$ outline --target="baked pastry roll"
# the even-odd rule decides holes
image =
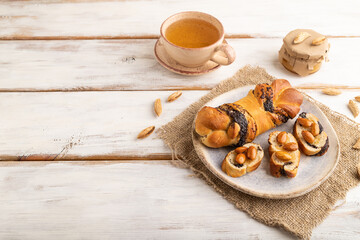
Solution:
[[[329,141],[328,137],[326,133],[323,129],[323,127],[316,116],[310,113],[303,112],[299,116],[294,125],[293,133],[299,144],[300,149],[305,155],[312,156],[320,156],[324,155],[327,151],[329,147]]]
[[[300,161],[300,152],[298,149],[298,144],[295,138],[291,133],[277,131],[273,131],[269,136],[268,142],[269,142],[270,167],[270,172],[272,176],[276,177],[285,176],[289,178],[294,178],[297,174],[298,168]]]
[[[256,170],[259,166],[263,158],[264,154],[263,150],[259,144],[252,143],[248,143],[243,146],[229,152],[224,159],[221,166],[222,170],[228,175],[232,177],[239,177],[249,172]]]
[[[288,81],[284,79],[278,79],[273,81],[271,85],[267,84],[257,84],[254,90],[250,90],[247,96],[233,103],[224,104],[215,108],[206,106],[201,109],[196,116],[195,125],[195,131],[204,145],[213,148],[218,148],[231,145],[240,146],[253,141],[255,137],[266,131],[284,123],[296,116],[300,110],[300,106],[303,100],[302,94],[292,87]]]

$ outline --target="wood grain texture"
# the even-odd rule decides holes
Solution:
[[[171,159],[170,151],[161,140],[157,138],[155,133],[144,139],[137,139],[137,135],[143,129],[154,124],[157,128],[169,121],[206,92],[202,91],[192,91],[184,92],[180,98],[173,102],[167,104],[166,99],[173,92],[159,91],[124,92],[67,92],[45,93],[0,93],[0,100],[0,156],[1,160],[47,160],[70,159],[121,159],[128,158]],[[163,100],[163,113],[161,117],[157,117],[153,109],[153,102],[158,98]]]
[[[0,39],[27,39],[31,38],[44,39],[51,37],[70,38],[95,37],[150,36],[159,35],[159,29],[162,22],[169,16],[178,12],[192,10],[206,12],[215,16],[223,23],[227,34],[232,35],[259,37],[283,37],[286,33],[295,28],[314,28],[321,33],[332,36],[360,36],[360,28],[353,27],[360,25],[360,4],[358,0],[344,1],[340,4],[336,1],[321,0],[317,1],[290,1],[285,3],[279,0],[273,1],[260,0],[252,1],[242,0],[222,2],[205,0],[195,1],[188,0],[178,1],[167,0],[155,1],[144,0],[136,1],[53,1],[36,0],[32,1],[8,1],[0,3]]]
[[[142,239],[148,237],[158,239],[293,239],[290,235],[283,231],[269,227],[257,222],[244,213],[236,209],[201,180],[193,176],[191,170],[174,168],[168,161],[136,162],[67,162],[45,163],[41,162],[0,163],[0,193],[2,197],[0,203],[1,239]],[[359,212],[360,200],[360,188],[356,187],[349,192],[345,203],[332,212],[328,218],[314,230],[313,239],[356,239],[360,234],[359,230],[360,220]]]
[[[332,47],[329,54],[330,62],[324,63],[320,71],[307,77],[300,77],[287,71],[278,61],[277,55],[282,43],[282,39],[229,39],[228,41],[235,49],[237,53],[237,60],[231,65],[222,67],[214,72],[202,76],[190,77],[175,74],[163,68],[155,59],[153,51],[155,40],[103,40],[81,41],[0,41],[0,91],[101,91],[124,90],[138,90],[211,89],[222,80],[232,76],[235,72],[246,64],[257,65],[263,67],[272,75],[290,80],[293,85],[307,88],[314,85],[320,87],[324,85],[338,85],[343,88],[360,88],[359,78],[360,70],[356,59],[360,59],[360,52],[352,50],[358,48],[359,38],[338,38],[330,40]]]
[[[165,101],[172,91],[129,91],[113,92],[72,92],[28,93],[0,93],[0,160],[64,160],[68,159],[87,160],[106,159],[110,160],[123,159],[171,159],[172,157],[170,149],[154,133],[147,138],[141,140],[137,139],[137,134],[143,129],[154,124],[157,128],[170,121],[192,103],[208,92],[206,91],[183,91],[182,97],[171,103]],[[347,106],[348,100],[360,94],[356,91],[348,91],[338,96],[327,96],[318,91],[305,91],[320,101],[325,103],[333,109],[353,119],[352,115]],[[163,114],[158,118],[154,112],[153,105],[156,98],[163,99]]]

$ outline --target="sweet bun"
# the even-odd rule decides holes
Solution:
[[[327,151],[329,147],[329,139],[327,133],[323,129],[323,127],[316,116],[310,113],[303,112],[299,116],[294,125],[293,133],[298,142],[299,146],[301,150],[305,155],[312,156],[320,156],[324,155]]]
[[[295,138],[291,133],[277,131],[273,131],[269,136],[268,142],[269,142],[270,167],[270,172],[272,176],[276,177],[285,176],[289,178],[294,178],[297,174],[298,168],[300,161],[300,152],[298,149],[298,144]]]
[[[239,148],[243,148],[241,152],[236,149],[229,152],[224,159],[221,166],[222,170],[228,175],[232,177],[239,177],[249,172],[256,170],[260,165],[264,155],[264,152],[260,145],[253,143],[248,143]],[[250,151],[253,152],[251,157]]]
[[[247,96],[233,103],[224,104],[215,108],[207,106],[203,107],[198,113],[195,120],[195,131],[199,137],[201,142],[205,145],[212,148],[218,148],[231,145],[240,146],[253,141],[255,137],[268,130],[282,124],[295,117],[298,113],[303,100],[302,94],[292,87],[288,81],[283,79],[278,79],[273,81],[271,85],[267,84],[257,84],[254,90],[250,90]]]

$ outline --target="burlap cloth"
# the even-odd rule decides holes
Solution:
[[[333,208],[334,204],[339,200],[345,198],[347,191],[359,183],[357,176],[356,166],[359,160],[360,151],[352,149],[353,145],[360,136],[360,129],[358,124],[345,116],[333,111],[305,94],[304,97],[317,104],[327,117],[332,124],[338,136],[341,147],[341,153],[339,162],[333,174],[322,184],[314,190],[302,196],[291,199],[277,200],[265,199],[248,195],[232,188],[224,183],[208,170],[198,157],[192,144],[191,129],[196,112],[208,101],[221,94],[228,91],[241,86],[263,83],[269,83],[275,78],[271,76],[263,69],[259,67],[255,68],[247,66],[240,70],[231,78],[221,82],[220,84],[199,100],[191,105],[183,112],[172,121],[161,127],[157,132],[159,137],[165,141],[179,158],[178,158],[185,166],[190,168],[197,176],[204,180],[237,208],[245,212],[258,221],[270,226],[282,228],[300,238],[307,239],[311,237],[312,229],[322,222],[327,216]]]

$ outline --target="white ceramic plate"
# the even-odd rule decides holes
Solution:
[[[325,155],[320,157],[311,157],[301,154],[301,158],[298,170],[297,176],[291,179],[284,177],[276,178],[271,175],[269,168],[268,139],[269,134],[274,130],[292,132],[293,125],[297,117],[278,127],[270,130],[258,136],[254,141],[262,146],[265,153],[262,162],[257,170],[237,178],[233,178],[225,174],[221,169],[221,165],[222,161],[228,152],[235,147],[230,147],[215,149],[209,148],[201,143],[193,129],[193,143],[198,155],[203,162],[216,176],[229,185],[245,193],[256,196],[265,198],[282,199],[300,196],[314,189],[327,179],[336,167],[339,157],[340,147],[337,136],[329,121],[320,109],[311,102],[304,98],[304,100],[299,113],[304,112],[310,112],[317,116],[324,129],[328,135],[330,147]],[[254,89],[255,85],[238,88],[221,95],[206,103],[204,106],[216,107],[225,103],[232,103],[246,96],[249,91]]]

